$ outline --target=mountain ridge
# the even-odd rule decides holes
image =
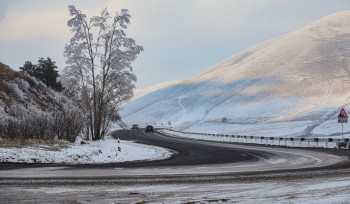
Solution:
[[[255,125],[260,124],[300,121],[305,120],[307,124],[313,126],[317,123],[325,123],[320,118],[325,117],[332,120],[337,116],[326,117],[336,109],[349,103],[350,77],[350,11],[345,11],[327,16],[286,34],[251,47],[199,73],[191,78],[151,92],[124,105],[121,115],[128,123],[138,123],[142,117],[142,123],[156,123],[172,121],[175,127],[188,130],[196,129],[193,124],[198,128],[199,124],[220,123],[220,118],[225,116],[230,119],[229,122],[232,126],[243,123],[247,123]],[[303,134],[308,127],[299,128],[294,134]]]

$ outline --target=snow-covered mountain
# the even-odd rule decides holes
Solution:
[[[339,135],[341,128],[337,122],[336,117],[342,106],[346,107],[350,101],[350,11],[333,14],[311,23],[297,30],[259,44],[235,55],[209,68],[189,79],[154,87],[148,90],[138,92],[139,97],[124,105],[120,115],[127,124],[137,123],[141,125],[150,124],[166,124],[169,120],[175,128],[190,131],[235,133],[235,134],[272,136],[277,135],[291,135],[295,136],[308,135]],[[228,124],[221,124],[221,117],[228,117]],[[350,131],[345,124],[344,131]]]

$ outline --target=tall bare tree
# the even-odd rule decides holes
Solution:
[[[87,123],[86,136],[93,140],[102,139],[108,130],[108,126],[113,118],[120,103],[132,97],[132,92],[135,87],[136,76],[132,72],[131,62],[135,60],[138,54],[143,51],[143,47],[136,44],[132,38],[127,38],[125,32],[130,21],[130,15],[127,9],[123,9],[112,17],[106,8],[102,10],[100,16],[94,16],[89,19],[80,11],[70,4],[69,12],[72,17],[68,22],[68,25],[74,34],[70,41],[70,44],[66,45],[64,54],[66,58],[66,64],[68,65],[64,70],[64,77],[68,91],[76,98],[80,105],[87,113]]]

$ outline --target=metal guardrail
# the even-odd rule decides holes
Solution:
[[[316,144],[316,147],[324,147],[329,148],[333,147],[342,148],[350,148],[350,138],[322,138],[300,137],[275,137],[253,136],[230,135],[228,134],[211,134],[205,133],[185,132],[179,131],[172,129],[165,129],[169,131],[180,134],[184,137],[189,137],[201,139],[206,140],[225,141],[232,142],[253,143],[258,144],[277,145],[299,147],[310,147],[310,143]]]

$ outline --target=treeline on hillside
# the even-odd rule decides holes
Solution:
[[[0,63],[0,137],[11,139],[22,139],[26,140],[31,139],[49,140],[56,139],[66,140],[72,142],[82,133],[84,122],[84,115],[79,107],[77,107],[72,100],[60,93],[50,88],[40,80],[25,73],[19,73]],[[53,80],[48,82],[57,82],[58,73]]]
[[[34,64],[30,61],[26,61],[23,66],[19,68],[21,73],[25,73],[36,78],[37,79],[41,81],[49,87],[55,90],[56,91],[60,92],[64,89],[61,83],[56,79],[60,76],[59,75],[55,61],[53,61],[49,58],[45,59],[43,58],[39,58],[38,63],[39,64]]]

